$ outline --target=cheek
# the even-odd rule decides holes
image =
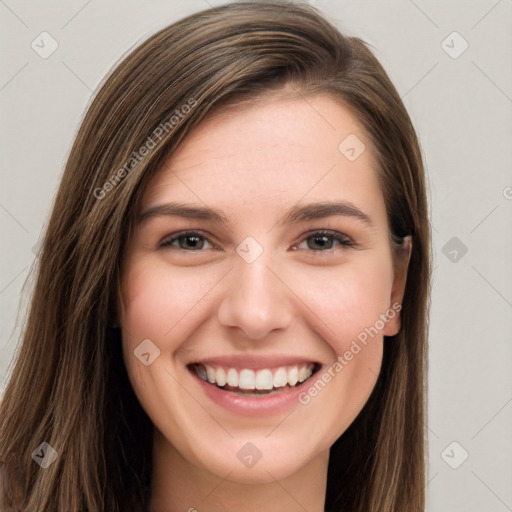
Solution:
[[[324,420],[323,442],[322,447],[327,448],[346,430],[362,409],[370,396],[379,375],[383,354],[383,326],[381,316],[388,312],[392,281],[391,264],[387,265],[385,258],[369,258],[364,263],[342,266],[319,275],[302,277],[302,289],[307,297],[304,301],[315,315],[322,320],[322,335],[331,352],[331,364],[325,368],[312,380],[311,385],[299,398],[306,407],[307,415],[320,415]]]
[[[351,341],[358,338],[364,338],[364,333],[372,332],[371,338],[381,338],[381,332],[384,326],[380,317],[389,310],[392,285],[392,271],[391,262],[386,261],[385,255],[381,258],[373,256],[353,264],[330,269],[322,273],[302,277],[302,289],[309,307],[323,322],[329,329],[325,331],[325,337],[336,354],[340,354],[349,348]]]
[[[171,269],[164,263],[143,262],[132,264],[124,279],[122,303],[121,321],[131,343],[136,343],[147,338],[157,340],[161,345],[161,350],[173,349],[173,342],[176,338],[176,332],[182,333],[186,328],[201,311],[204,297],[216,282],[216,273],[195,269]]]
[[[123,279],[120,315],[123,357],[131,383],[139,400],[148,411],[158,412],[158,395],[154,393],[155,389],[164,390],[170,397],[174,391],[168,387],[173,384],[166,378],[160,382],[163,367],[174,374],[176,367],[176,355],[181,347],[182,341],[192,334],[198,315],[204,314],[205,297],[215,282],[215,277],[209,273],[187,269],[171,269],[163,262],[146,261],[132,261]],[[149,352],[150,364],[143,367],[143,360],[136,357]]]
[[[122,332],[122,343],[124,362],[134,391],[140,403],[155,425],[164,432],[171,425],[173,430],[179,433],[182,427],[187,424],[187,417],[196,402],[192,401],[191,407],[177,407],[173,404],[183,403],[183,390],[178,381],[183,370],[178,357],[183,341],[193,334],[198,322],[208,311],[208,293],[222,277],[223,273],[214,269],[202,269],[198,267],[186,269],[171,268],[165,261],[152,261],[148,258],[139,261],[132,259],[123,277],[122,296],[120,302],[120,320]],[[154,359],[155,347],[146,343],[144,351],[150,353],[150,362],[147,366],[137,358],[136,353],[143,340],[150,340],[160,352]],[[163,403],[168,405],[167,414]]]

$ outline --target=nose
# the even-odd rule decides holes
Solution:
[[[291,291],[287,286],[286,281],[275,268],[271,268],[270,262],[262,255],[255,262],[247,263],[241,259],[235,262],[235,268],[229,274],[218,311],[219,322],[224,326],[241,330],[248,339],[255,340],[261,340],[273,331],[286,329],[290,326],[292,318],[292,308]]]

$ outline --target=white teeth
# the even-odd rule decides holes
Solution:
[[[238,387],[241,389],[255,389],[255,374],[253,370],[245,369],[244,369],[240,372],[239,383]]]
[[[226,374],[223,368],[218,368],[216,371],[216,381],[217,385],[222,386],[224,386],[226,383]]]
[[[298,373],[298,378],[299,382],[302,382],[308,378],[308,369],[306,366],[302,366],[304,367],[301,367]]]
[[[256,389],[261,390],[271,390],[273,387],[273,380],[272,373],[269,369],[265,369],[257,372],[256,376],[255,385]]]
[[[288,377],[288,383],[290,386],[294,386],[298,381],[298,369],[296,366],[292,368],[291,369],[288,373],[287,379]]]
[[[196,373],[204,380],[221,387],[228,386],[245,390],[265,390],[270,391],[274,388],[282,388],[286,386],[294,386],[307,380],[313,373],[314,365],[310,364],[285,367],[279,367],[276,369],[263,369],[255,371],[251,369],[243,369],[239,371],[233,368],[226,369],[222,367],[214,368],[208,365],[199,364],[195,366]]]
[[[273,379],[273,387],[282,387],[286,386],[288,382],[287,379],[287,373],[285,368],[284,367],[280,367],[276,372]]]
[[[206,370],[207,376],[208,381],[213,384],[216,380],[216,370],[209,366],[206,366]]]
[[[299,379],[300,382],[304,382],[306,380],[313,374],[314,366],[313,364],[309,364],[304,367],[304,370],[303,377]]]
[[[239,377],[237,371],[232,368],[228,370],[227,377],[227,381],[228,385],[234,387],[238,387],[239,383]]]

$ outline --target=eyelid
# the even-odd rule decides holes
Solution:
[[[311,230],[301,236],[301,238],[298,243],[293,244],[293,250],[296,250],[298,245],[306,241],[313,236],[319,236],[326,235],[340,242],[338,245],[342,247],[342,249],[336,249],[335,247],[327,249],[320,249],[316,250],[312,249],[303,249],[308,252],[317,253],[330,253],[356,246],[350,236],[338,231],[327,229],[314,229],[316,230]],[[211,240],[210,236],[201,230],[191,230],[189,229],[170,234],[163,238],[159,245],[160,248],[172,247],[183,252],[203,252],[208,249],[186,250],[171,244],[182,236],[187,235],[197,236],[202,238],[214,247],[211,247],[214,249],[221,249],[218,245]]]
[[[334,230],[326,229],[316,229],[308,232],[304,237],[304,234],[297,244],[294,244],[294,248],[298,245],[304,242],[309,238],[316,236],[320,236],[325,235],[331,237],[336,240],[340,242],[339,244],[343,249],[337,249],[335,247],[328,249],[322,250],[318,250],[308,249],[309,252],[318,253],[327,253],[342,250],[346,248],[354,247],[356,245],[352,238],[342,232]]]
[[[172,245],[172,243],[179,239],[181,237],[187,235],[197,236],[205,240],[211,245],[213,249],[219,249],[218,245],[211,240],[210,236],[206,234],[201,230],[188,230],[184,230],[170,234],[163,238],[161,242],[157,245],[161,248],[173,247],[178,250],[185,252],[202,252],[206,249],[188,250]]]

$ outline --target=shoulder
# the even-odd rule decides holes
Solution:
[[[6,465],[0,462],[0,512],[18,512],[14,505],[14,501],[11,490],[9,473]]]

